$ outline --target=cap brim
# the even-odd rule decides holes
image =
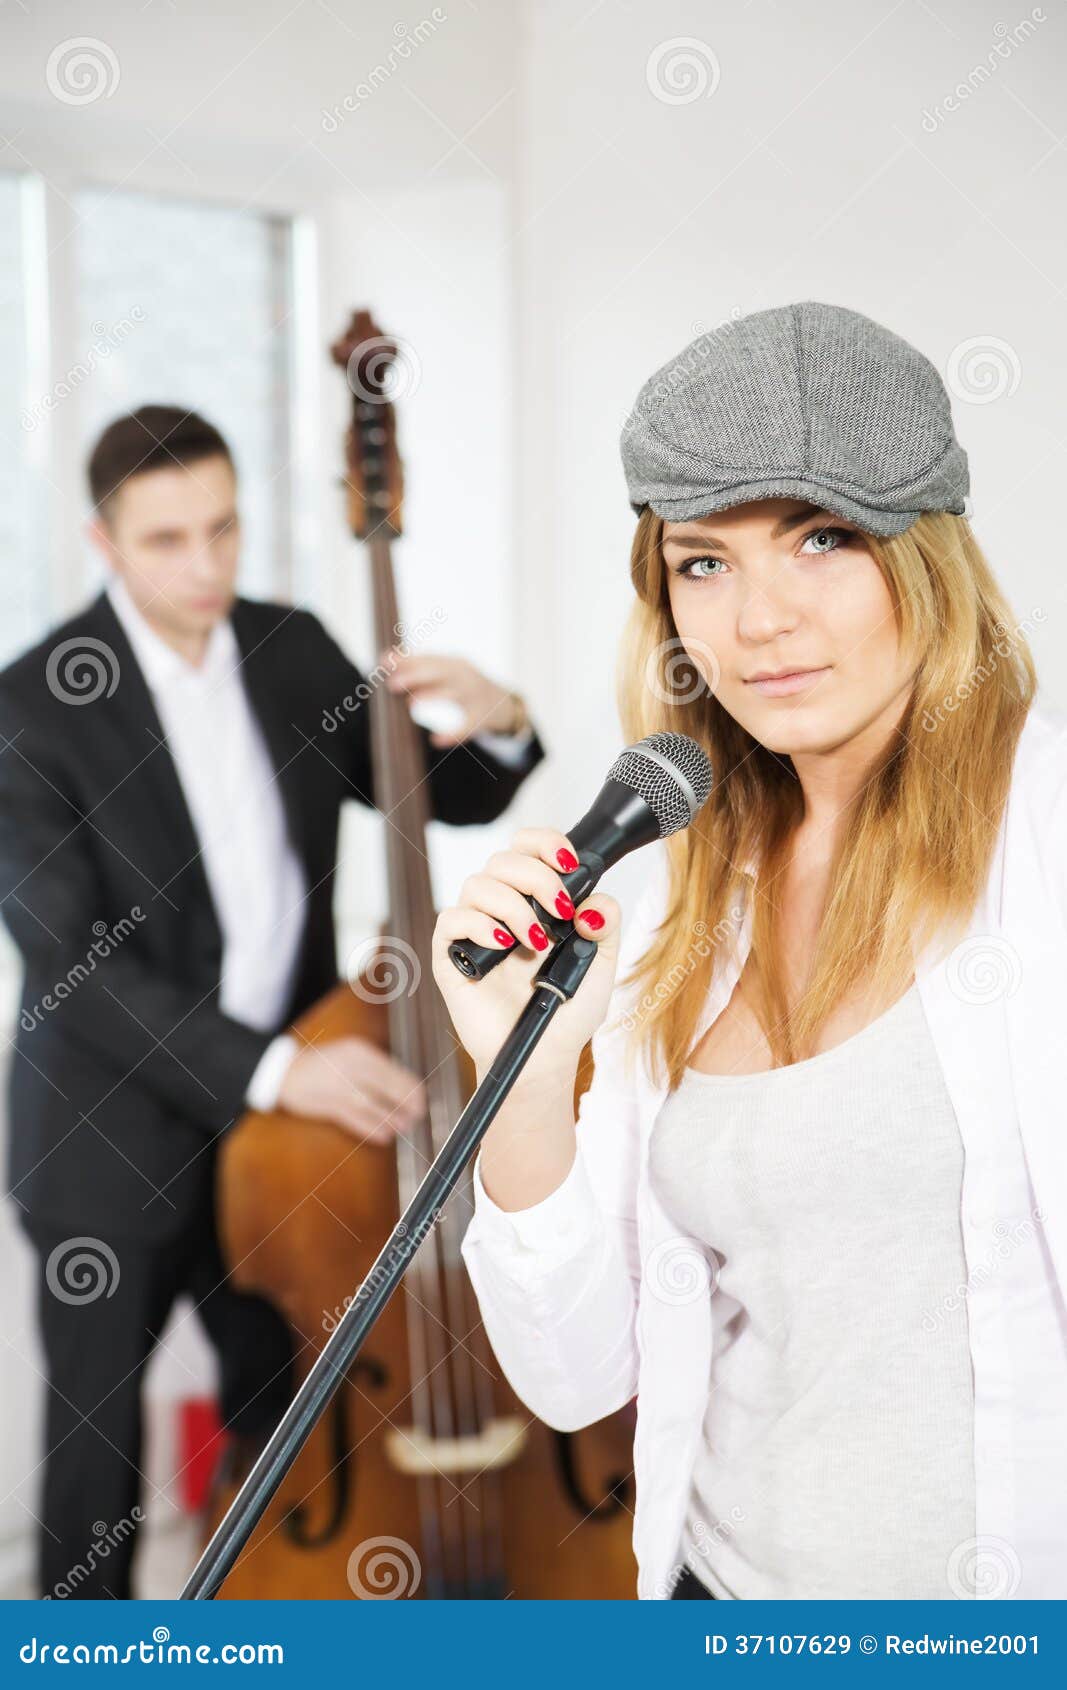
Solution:
[[[915,522],[923,512],[917,510],[904,512],[872,509],[831,488],[822,487],[802,479],[782,479],[749,483],[712,493],[707,492],[677,497],[653,497],[645,501],[631,501],[632,510],[639,513],[647,504],[657,515],[671,522],[693,519],[769,497],[784,496],[810,500],[816,507],[842,516],[878,536],[889,537],[903,532]]]

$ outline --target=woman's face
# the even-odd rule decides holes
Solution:
[[[770,750],[784,754],[827,751],[850,740],[883,715],[902,713],[915,671],[900,652],[891,596],[880,569],[858,526],[800,499],[766,498],[696,519],[664,524],[663,549],[671,608],[680,638],[719,702],[750,734]],[[761,683],[758,676],[784,674],[789,678]]]

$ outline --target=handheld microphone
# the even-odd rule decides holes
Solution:
[[[575,904],[588,896],[606,870],[634,849],[687,827],[710,795],[713,779],[711,764],[701,746],[688,735],[658,731],[624,750],[613,764],[596,801],[569,833],[580,864],[560,877]],[[470,980],[479,980],[513,952],[513,948],[490,948],[462,938],[449,944],[448,953],[454,965]],[[530,903],[541,926],[558,943],[573,931],[573,921],[563,920],[531,898]]]

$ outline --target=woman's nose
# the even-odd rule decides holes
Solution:
[[[738,632],[741,639],[756,642],[763,642],[793,630],[799,619],[799,610],[783,584],[769,583],[749,588],[741,605],[738,615]]]

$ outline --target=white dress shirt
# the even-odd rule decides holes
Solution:
[[[988,879],[963,939],[945,955],[913,946],[916,984],[965,1147],[960,1212],[967,1277],[954,1294],[966,1308],[974,1384],[975,1539],[962,1541],[946,1570],[945,1596],[1067,1598],[1067,1044],[1064,1037],[1067,943],[1067,718],[1038,697],[1023,727]],[[588,1426],[637,1397],[634,1543],[640,1598],[669,1598],[678,1577],[687,1500],[705,1416],[713,1350],[723,1341],[721,1300],[708,1292],[705,1251],[664,1210],[649,1179],[649,1142],[667,1093],[642,1060],[629,1066],[632,1024],[643,1008],[633,989],[618,985],[608,1019],[593,1039],[594,1079],[580,1101],[576,1158],[557,1190],[530,1208],[506,1212],[491,1200],[482,1183],[480,1154],[474,1168],[475,1212],[462,1245],[491,1344],[513,1387],[535,1415],[562,1431]],[[725,1007],[752,945],[751,877],[735,943],[721,959],[694,1039],[698,1039]],[[624,929],[619,978],[647,949],[665,910],[663,865]]]
[[[120,578],[114,577],[106,592],[122,625],[155,703],[193,823],[223,940],[220,1005],[224,1013],[260,1031],[277,1026],[289,1002],[305,922],[306,875],[289,838],[278,781],[259,723],[239,674],[242,658],[230,619],[223,619],[212,628],[201,664],[194,665],[176,651],[148,624]],[[284,1033],[270,1043],[252,1075],[245,1097],[250,1107],[266,1111],[274,1106],[286,1070],[297,1050],[297,1041]],[[530,730],[519,736],[484,734],[473,737],[503,762],[520,763],[533,736]]]

